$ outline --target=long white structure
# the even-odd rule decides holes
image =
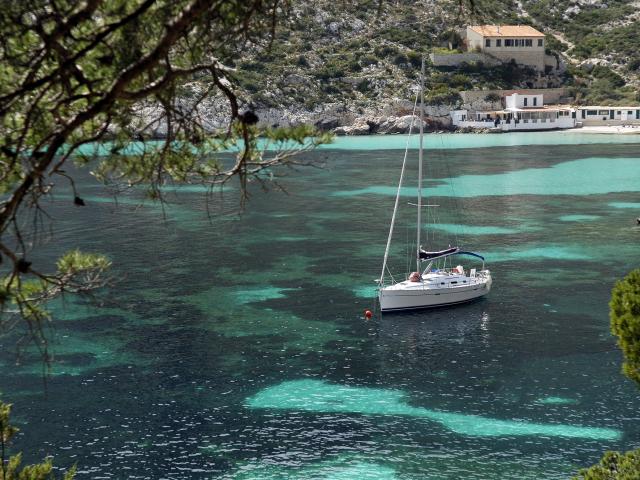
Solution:
[[[640,125],[640,106],[582,106],[577,108],[578,112],[577,119],[583,126],[628,125]]]

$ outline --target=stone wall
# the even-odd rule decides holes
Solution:
[[[501,64],[500,61],[490,56],[480,53],[470,53],[450,54],[437,54],[433,53],[429,55],[431,61],[434,66],[444,66],[453,67],[458,66],[463,63],[467,63],[470,64],[476,62],[481,62],[486,65],[493,66]]]
[[[491,55],[501,60],[505,63],[509,63],[513,59],[517,64],[531,67],[538,71],[544,71],[545,65],[545,54],[544,49],[540,50],[532,49],[525,49],[525,47],[512,48],[495,48],[491,49]]]

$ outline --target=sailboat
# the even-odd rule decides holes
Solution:
[[[434,251],[424,250],[421,245],[422,215],[422,208],[438,207],[435,205],[423,205],[422,200],[423,152],[424,123],[423,119],[424,95],[424,59],[421,70],[420,99],[420,121],[417,214],[416,271],[409,274],[406,280],[386,285],[387,262],[401,193],[407,157],[408,145],[405,154],[388,237],[379,284],[378,295],[381,311],[394,311],[446,306],[472,301],[489,293],[492,283],[491,272],[485,268],[484,257],[476,253],[465,251],[456,246]],[[459,256],[474,257],[482,261],[482,267],[466,269],[461,265],[451,266]]]

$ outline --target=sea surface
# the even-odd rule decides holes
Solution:
[[[402,136],[343,138],[301,158],[322,167],[273,170],[280,188],[267,191],[253,184],[245,211],[241,210],[236,185],[212,194],[200,186],[168,185],[164,207],[145,199],[142,187],[117,194],[95,182],[86,171],[76,172],[77,188],[87,207],[75,207],[70,189],[62,183],[45,207],[51,218],[51,232],[45,219],[32,260],[44,268],[70,248],[106,253],[113,262],[113,284],[90,300],[67,297],[51,306],[54,315],[47,333],[54,360],[47,375],[35,350],[16,348],[16,335],[0,337],[0,389],[3,401],[13,403],[13,419],[21,430],[12,448],[31,462],[50,454],[61,469],[78,463],[78,479],[542,479],[568,478],[580,468],[595,463],[604,451],[640,448],[640,390],[619,372],[622,358],[609,331],[608,302],[612,285],[640,263],[640,136],[592,135],[573,133],[513,133],[501,135],[427,135],[425,158],[424,247],[438,249],[454,244],[483,255],[495,281],[488,297],[460,307],[381,316],[374,299],[406,141]],[[415,245],[416,140],[413,136],[388,269],[397,281],[415,268],[410,258]],[[367,321],[364,309],[375,312]]]

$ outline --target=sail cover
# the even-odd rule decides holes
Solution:
[[[442,257],[446,256],[453,255],[459,252],[459,247],[454,247],[439,251],[426,251],[419,248],[419,258],[422,260],[431,260]]]

